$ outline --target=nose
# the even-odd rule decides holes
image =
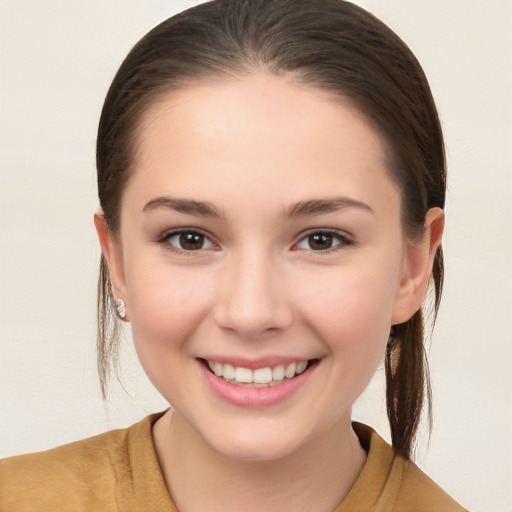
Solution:
[[[218,325],[223,329],[235,332],[241,337],[248,339],[255,339],[269,333],[284,330],[292,323],[293,313],[283,273],[268,254],[262,251],[254,250],[231,260],[227,265],[225,277],[220,287],[218,299],[215,308],[215,318]]]

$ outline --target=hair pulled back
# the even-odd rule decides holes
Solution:
[[[402,224],[406,235],[412,238],[421,235],[427,210],[432,207],[444,207],[446,182],[444,144],[439,119],[428,83],[420,65],[410,50],[394,32],[367,11],[343,0],[215,0],[189,9],[159,24],[138,42],[125,59],[111,84],[102,110],[97,139],[97,164],[99,199],[107,227],[115,240],[119,230],[122,193],[132,172],[133,155],[140,116],[161,95],[201,80],[239,76],[257,68],[276,74],[289,74],[301,81],[326,90],[354,104],[376,127],[387,147],[389,173],[401,191]],[[385,357],[387,407],[393,447],[406,458],[410,458],[422,411],[425,405],[431,422],[431,395],[424,336],[424,314],[421,309],[409,321],[394,327]],[[102,256],[98,292],[98,365],[104,397],[109,372],[116,364],[119,342],[119,327],[113,306],[113,296],[106,262]],[[442,249],[438,248],[430,282],[434,297],[431,313],[435,319],[441,295],[443,276]]]

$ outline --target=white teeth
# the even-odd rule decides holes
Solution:
[[[253,371],[253,382],[256,383],[261,384],[265,384],[269,383],[273,380],[273,376],[272,369],[268,367],[265,368],[257,369]]]
[[[296,370],[296,364],[294,363],[290,363],[292,364],[288,365],[285,371],[285,376],[288,378],[290,378],[294,377]]]
[[[216,376],[221,377],[226,380],[248,385],[251,387],[264,387],[276,385],[285,379],[290,379],[304,372],[309,362],[304,360],[296,363],[294,362],[285,367],[284,365],[278,365],[272,368],[268,367],[260,368],[253,370],[242,367],[235,367],[230,364],[224,364],[217,362],[208,360],[207,363],[209,368]]]
[[[285,375],[285,369],[283,365],[279,365],[272,369],[272,380],[277,381],[281,381],[284,379]]]
[[[303,373],[305,370],[307,366],[307,361],[302,361],[296,364],[296,373],[299,374]]]
[[[232,365],[228,364],[225,364],[223,368],[223,377],[227,380],[231,380],[235,379],[235,369]]]
[[[234,378],[237,382],[244,383],[252,383],[253,381],[253,372],[249,369],[241,367],[236,367],[235,372]]]
[[[223,366],[221,363],[215,362],[214,365],[213,372],[218,376],[222,376],[223,374]]]

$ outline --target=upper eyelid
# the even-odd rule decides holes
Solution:
[[[164,240],[181,233],[196,233],[200,234],[204,236],[213,242],[215,241],[215,237],[209,233],[200,228],[194,227],[186,227],[184,228],[174,228],[166,230],[160,235],[157,238],[157,240]]]
[[[214,248],[218,248],[220,245],[216,238],[209,233],[199,228],[188,228],[177,228],[169,229],[165,231],[154,239],[157,244],[166,244],[172,238],[183,233],[196,233],[201,235],[205,237],[214,247]],[[180,252],[184,254],[188,254],[197,253],[203,252],[204,249],[194,251],[190,251],[174,247],[172,250],[176,252]]]
[[[312,229],[301,233],[295,240],[291,247],[291,250],[303,250],[315,255],[323,255],[335,252],[343,248],[354,246],[354,237],[345,231],[337,229],[319,228],[321,229]],[[339,243],[329,248],[323,250],[301,249],[298,246],[308,238],[315,234],[327,234],[332,235],[338,238]]]
[[[354,240],[354,236],[348,232],[344,230],[331,228],[312,228],[301,232],[295,239],[297,242],[302,240],[307,237],[317,233],[337,235],[343,238],[346,238],[352,241]]]
[[[222,245],[218,242],[217,238],[208,232],[198,227],[180,227],[166,230],[161,235],[157,236],[155,240],[158,242],[164,242],[181,233],[198,233],[205,237],[213,244],[217,246]],[[347,240],[354,243],[354,237],[348,231],[332,228],[312,228],[305,231],[301,231],[294,239],[291,247],[295,246],[309,236],[319,233],[326,234],[331,234]]]

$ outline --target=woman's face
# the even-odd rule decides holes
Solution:
[[[309,86],[299,85],[286,78],[256,73],[238,80],[201,84],[167,94],[147,111],[141,123],[134,172],[123,194],[119,242],[106,250],[116,296],[125,300],[139,358],[151,381],[181,416],[217,451],[235,459],[268,460],[288,454],[321,436],[336,424],[349,424],[351,406],[369,382],[382,358],[391,324],[405,321],[420,307],[421,297],[413,294],[414,254],[401,229],[399,191],[386,170],[384,148],[377,134],[356,109]]]

